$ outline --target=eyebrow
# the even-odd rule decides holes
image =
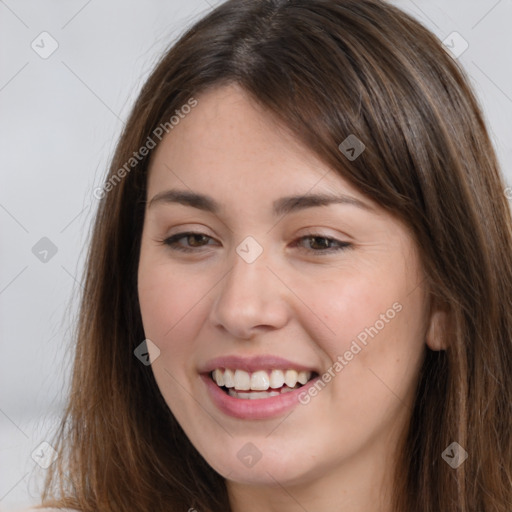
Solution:
[[[273,202],[273,214],[277,217],[308,208],[326,206],[333,204],[343,204],[355,206],[374,213],[375,209],[368,204],[354,197],[346,195],[314,194],[300,195],[283,197]],[[176,203],[192,207],[215,214],[219,214],[222,210],[221,205],[211,197],[206,195],[184,190],[171,189],[156,194],[149,202],[148,209],[157,204],[171,204]]]

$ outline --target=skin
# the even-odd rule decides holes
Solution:
[[[414,390],[426,343],[436,350],[442,348],[433,332],[443,320],[437,311],[430,315],[418,250],[407,228],[326,166],[235,85],[225,85],[198,96],[198,105],[165,137],[154,153],[148,179],[148,203],[158,193],[175,187],[212,196],[224,208],[217,215],[181,204],[154,203],[146,209],[138,274],[138,290],[145,334],[161,351],[151,366],[163,397],[194,446],[217,472],[226,478],[233,511],[267,511],[329,510],[346,511],[389,510],[389,493],[395,448],[410,413]],[[364,329],[374,325],[396,302],[402,307],[350,362],[306,405],[297,405],[291,412],[273,419],[248,421],[227,416],[212,404],[197,369],[213,357],[235,354],[245,356],[272,354],[327,371]],[[284,196],[319,192],[345,194],[365,202],[372,211],[348,203],[309,208],[276,218],[271,213],[272,201]],[[263,247],[263,253],[250,265],[236,253],[236,247],[249,235]],[[179,245],[197,251],[187,254],[161,243],[166,237],[188,231],[198,231],[211,238],[181,238]],[[253,443],[263,456],[253,467],[245,467],[236,455],[247,442]],[[323,240],[301,239],[312,234],[351,243],[350,248],[326,254]]]

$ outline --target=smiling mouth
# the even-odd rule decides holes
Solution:
[[[301,387],[319,375],[315,372],[307,371],[298,371],[293,369],[285,370],[274,369],[270,370],[259,370],[251,373],[241,370],[217,368],[210,373],[210,377],[217,385],[221,389],[227,394],[234,398],[245,399],[263,399],[278,396],[285,393],[290,392]]]

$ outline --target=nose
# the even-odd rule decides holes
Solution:
[[[270,330],[279,329],[285,326],[289,319],[290,315],[289,289],[283,283],[284,279],[274,270],[270,268],[265,250],[255,261],[249,263],[235,252],[231,269],[216,289],[217,294],[211,308],[210,319],[215,327],[223,330],[237,339],[250,339],[258,333]]]

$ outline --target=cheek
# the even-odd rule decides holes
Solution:
[[[398,283],[378,282],[373,274],[359,272],[349,275],[341,273],[337,277],[334,273],[329,281],[321,282],[311,282],[305,281],[301,295],[307,298],[307,303],[313,313],[311,327],[315,331],[311,335],[317,340],[320,332],[324,344],[329,346],[328,353],[333,357],[348,350],[353,340],[358,339],[364,345],[375,331],[372,327],[376,324],[379,331],[388,330],[389,324],[394,323],[394,319],[400,315],[393,308],[393,304],[400,301],[403,296]],[[389,323],[383,323],[382,314]]]
[[[176,362],[192,352],[194,340],[201,323],[197,316],[204,314],[205,305],[208,301],[208,291],[211,287],[205,277],[195,276],[178,270],[165,263],[141,259],[139,268],[138,285],[139,302],[145,335],[159,347],[164,360],[172,361],[168,356],[172,349],[172,360]]]
[[[341,363],[330,371],[335,375],[343,374],[351,380],[344,382],[343,386],[365,383],[374,380],[378,388],[386,385],[378,381],[379,377],[393,389],[397,388],[404,392],[413,380],[424,350],[423,299],[422,289],[404,266],[402,272],[384,272],[382,267],[374,272],[347,274],[333,277],[329,282],[305,282],[302,292],[308,299],[308,305],[316,315],[309,315],[312,320],[309,324],[310,336],[320,345],[333,362],[337,361]],[[334,386],[341,385],[341,377]]]
[[[207,292],[211,287],[202,279],[177,270],[164,261],[141,257],[138,275],[138,290],[140,307],[145,336],[158,346],[160,352],[159,357],[152,363],[151,367],[158,386],[168,406],[180,422],[184,422],[191,415],[188,411],[190,394],[189,377],[195,370],[193,366],[194,355],[198,349],[197,344],[198,334],[202,321],[199,317],[205,313],[205,306],[208,302]]]

